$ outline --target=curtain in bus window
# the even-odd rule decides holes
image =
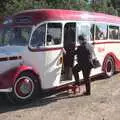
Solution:
[[[45,44],[45,35],[46,29],[46,25],[44,25],[46,24],[42,25],[35,30],[32,37],[31,42],[31,46],[34,47],[44,46]]]
[[[62,24],[60,23],[48,23],[47,30],[47,38],[46,45],[49,46],[53,45],[57,45],[61,44],[62,32]]]
[[[119,38],[119,27],[118,26],[114,26],[110,25],[109,28],[109,39],[111,39],[118,40]]]
[[[107,39],[107,25],[103,24],[96,24],[95,38],[95,40],[102,40]]]

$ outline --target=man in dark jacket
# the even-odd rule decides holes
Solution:
[[[91,93],[91,91],[90,78],[89,78],[92,66],[91,67],[92,56],[94,52],[93,49],[92,45],[88,43],[84,36],[82,35],[78,37],[80,44],[75,52],[75,53],[77,56],[77,60],[78,64],[75,65],[72,70],[73,72],[73,73],[75,80],[75,84],[78,85],[79,85],[79,75],[78,73],[82,70],[84,81],[85,81],[86,91],[84,94],[86,95],[90,95]]]

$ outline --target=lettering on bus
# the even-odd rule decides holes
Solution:
[[[18,24],[31,24],[32,22],[32,18],[29,16],[23,16],[21,17],[16,17],[15,19],[15,23]]]
[[[98,52],[102,52],[106,50],[105,49],[100,47],[98,47]]]

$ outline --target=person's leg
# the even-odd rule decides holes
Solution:
[[[71,80],[72,78],[72,70],[74,58],[73,54],[72,56],[70,52],[72,50],[70,48],[66,48],[66,54],[64,56],[64,74],[65,72],[64,76],[65,80]]]
[[[72,71],[75,79],[75,84],[79,84],[79,74],[78,74],[81,69],[81,67],[77,64],[73,67]]]
[[[70,66],[65,66],[64,69],[64,80],[68,80],[69,67]]]
[[[90,73],[91,69],[86,67],[87,68],[85,68],[82,70],[84,79],[85,81],[86,90],[86,94],[89,95],[91,94],[91,83],[89,75],[90,77]]]

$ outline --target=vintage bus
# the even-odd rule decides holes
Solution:
[[[120,68],[120,31],[120,18],[115,16],[108,15],[101,13],[94,13],[83,11],[79,11],[52,9],[39,9],[35,10],[29,10],[18,13],[12,16],[12,18],[9,23],[0,26],[0,88],[0,92],[4,92],[11,101],[21,103],[26,102],[32,98],[39,90],[40,94],[44,90],[58,89],[58,88],[67,86],[75,81],[71,71],[72,67],[76,64],[76,56],[68,56],[68,58],[64,56],[64,52],[68,46],[69,49],[68,53],[67,51],[65,55],[69,54],[69,51],[74,51],[79,44],[78,40],[78,36],[84,34],[90,44],[93,44],[97,59],[101,62],[101,66],[91,71],[91,76],[97,75],[101,73],[105,73],[109,77],[113,75],[116,70],[117,72]],[[66,31],[69,27],[74,33],[74,39],[71,39],[71,33],[66,33]],[[80,79],[83,79],[82,74],[80,71]],[[68,65],[64,65],[65,61],[68,61]],[[69,63],[73,58],[72,64]]]

